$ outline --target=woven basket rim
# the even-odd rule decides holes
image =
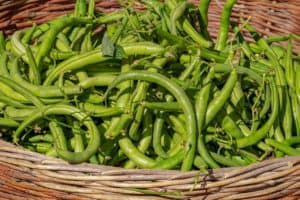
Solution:
[[[31,151],[21,146],[18,146],[9,142],[0,139],[0,150],[2,151],[6,151],[7,149],[8,153],[11,149],[18,147],[16,151],[22,151],[26,154],[35,156],[36,157],[41,158],[45,160],[52,160],[57,162],[61,162],[62,164],[78,166],[86,167],[87,166],[94,168],[95,167],[101,167],[109,169],[113,169],[123,171],[121,170],[128,171],[134,171],[139,170],[143,171],[160,172],[177,172],[190,174],[189,173],[199,172],[199,170],[194,170],[186,172],[178,170],[178,169],[165,170],[155,169],[126,169],[121,167],[105,165],[98,165],[89,163],[71,164],[59,158],[51,157],[47,156],[43,154]],[[273,163],[279,160],[283,161],[287,161],[299,160],[300,163],[300,156],[284,156],[286,157],[278,158],[273,158],[275,157],[260,162],[252,163],[246,166],[238,167],[225,167],[213,169],[208,170],[211,172],[212,171],[220,173],[237,170],[238,169],[244,168],[244,169],[253,167],[254,166],[259,166],[267,164]],[[204,174],[206,173],[204,172],[200,172]]]
[[[64,196],[74,189],[84,187],[85,183],[92,184],[97,182],[107,184],[119,193],[112,193],[106,197],[101,195],[100,199],[116,199],[122,197],[134,197],[134,194],[129,194],[134,188],[142,190],[145,189],[150,191],[158,187],[163,191],[169,188],[177,188],[176,190],[180,196],[169,195],[168,198],[185,198],[195,193],[206,195],[222,195],[217,191],[224,190],[235,191],[224,196],[224,199],[232,199],[225,196],[245,199],[257,199],[260,195],[273,196],[285,194],[289,195],[293,193],[297,196],[298,187],[292,187],[298,181],[291,178],[300,173],[300,156],[292,156],[276,159],[272,159],[257,163],[252,164],[244,167],[215,169],[204,173],[197,171],[182,172],[177,170],[128,169],[85,163],[74,165],[69,164],[61,159],[53,158],[40,154],[19,148],[12,144],[0,140],[0,168],[2,171],[2,178],[17,179],[15,180],[24,179],[21,183],[26,180],[38,186],[31,185],[33,191],[40,190],[41,185],[46,190],[54,190],[59,194],[62,192],[68,192],[61,194]],[[160,199],[155,195],[139,194],[136,199],[140,198],[144,199],[151,198]],[[251,187],[256,187],[261,185],[267,188],[260,191],[252,192]],[[76,187],[68,188],[76,181],[84,182]],[[91,197],[89,193],[75,193],[81,197]],[[244,192],[238,192],[241,187],[246,188]],[[282,183],[277,186],[276,182]],[[92,188],[86,187],[87,191]],[[98,199],[99,196],[92,196]],[[113,194],[117,197],[112,198]],[[291,187],[289,190],[285,187]]]

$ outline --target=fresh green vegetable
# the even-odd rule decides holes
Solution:
[[[143,1],[148,10],[140,11],[129,8],[107,14],[95,12],[95,1],[76,0],[74,12],[40,25],[17,31],[10,36],[6,36],[0,31],[0,126],[1,138],[37,152],[63,159],[71,163],[79,163],[86,162],[118,166],[127,168],[170,169],[180,169],[184,171],[195,169],[205,170],[212,168],[243,166],[274,156],[299,155],[300,130],[300,61],[292,50],[294,40],[299,40],[299,36],[291,34],[281,36],[263,37],[247,22],[243,22],[243,26],[254,39],[249,43],[238,25],[230,23],[231,12],[237,0],[227,0],[222,11],[219,32],[215,43],[208,30],[208,8],[211,0],[201,0],[197,8],[187,0]],[[286,47],[278,44],[282,41],[288,42]],[[228,39],[231,28],[234,34]],[[99,31],[98,26],[107,28]]]

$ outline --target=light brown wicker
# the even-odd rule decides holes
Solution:
[[[21,148],[0,140],[0,199],[103,199],[203,199],[208,200],[263,199],[283,199],[287,200],[300,199],[300,157],[289,157],[278,159],[273,159],[242,168],[228,168],[213,170],[208,173],[201,173],[197,171],[188,172],[147,170],[130,170],[113,167],[87,164],[71,165],[59,159],[50,158]],[[240,17],[252,16],[251,23],[264,35],[295,33],[300,35],[300,0],[281,0],[277,1],[263,0],[240,0],[233,10],[232,21],[238,21]],[[41,23],[63,14],[70,12],[74,6],[74,1],[66,0],[0,0],[0,29],[8,34],[18,29],[30,26],[32,22]],[[212,36],[216,36],[219,17],[224,0],[212,0],[209,16],[210,22],[209,28]],[[97,2],[97,9],[108,12],[119,8],[119,4],[115,1],[106,0]],[[299,44],[295,44],[293,49],[297,51]],[[141,9],[142,5],[136,3],[136,7]],[[154,195],[160,192],[162,195]]]
[[[205,174],[201,174],[197,171],[188,172],[170,171],[124,169],[106,166],[100,166],[88,164],[71,165],[59,159],[51,158],[19,148],[0,140],[0,198],[16,199],[18,198],[41,199],[51,199],[55,198],[60,199],[134,199],[167,199],[171,198],[180,199],[232,200],[243,199],[273,199],[290,196],[289,199],[299,199],[300,195],[299,191],[300,187],[300,157],[290,157],[279,159],[274,159],[242,168],[226,168],[212,171]],[[161,192],[163,196],[153,196],[150,192]]]
[[[266,36],[291,33],[300,34],[300,0],[239,0],[237,4],[234,7],[231,20],[238,23],[240,17],[246,18],[251,16],[250,24],[256,27],[258,31]],[[0,0],[0,30],[2,30],[8,34],[18,29],[31,26],[33,22],[39,24],[48,21],[53,18],[73,11],[75,0]],[[219,24],[219,17],[225,0],[212,0],[209,10],[209,30],[212,37],[216,38]],[[121,8],[117,0],[96,0],[97,4],[95,8],[99,11],[109,12],[116,9]],[[298,53],[299,47],[299,43],[294,43],[294,51]],[[143,8],[143,4],[136,3],[135,7],[139,9]],[[197,4],[200,0],[189,0]]]

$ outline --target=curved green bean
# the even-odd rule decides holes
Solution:
[[[182,166],[182,170],[187,170],[191,169],[193,163],[193,159],[195,154],[196,142],[196,127],[194,111],[190,101],[183,90],[179,86],[169,79],[162,75],[157,73],[151,72],[147,72],[131,71],[133,72],[124,73],[116,78],[112,84],[108,88],[105,94],[106,97],[112,88],[118,84],[126,80],[138,80],[149,81],[160,85],[170,91],[175,97],[182,108],[186,117],[187,123],[187,141],[185,147],[185,157]]]
[[[53,115],[70,115],[75,118],[80,122],[84,124],[88,129],[90,135],[90,139],[88,144],[85,150],[81,152],[76,153],[67,151],[60,148],[57,149],[57,152],[60,157],[72,163],[79,163],[87,161],[91,156],[95,154],[100,144],[100,135],[96,126],[91,118],[84,113],[78,109],[74,107],[66,105],[58,105],[54,106],[44,106],[37,110],[33,112],[33,114],[22,122],[18,128],[13,134],[13,139],[14,143],[19,143],[19,138],[24,129],[29,125],[38,119],[46,116]]]
[[[222,51],[225,47],[227,41],[229,30],[230,22],[230,18],[233,7],[237,0],[227,0],[224,5],[224,7],[221,14],[220,25],[217,40],[215,48],[217,50]]]
[[[273,78],[271,83],[272,97],[272,112],[269,118],[265,124],[259,129],[248,136],[243,138],[237,139],[236,143],[238,148],[246,148],[244,147],[250,146],[257,143],[264,138],[274,123],[277,117],[279,111],[278,92]]]

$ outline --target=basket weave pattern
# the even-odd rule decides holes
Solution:
[[[293,196],[285,199],[291,200],[300,198],[300,185],[299,181],[300,169],[300,157],[289,157],[281,159],[274,159],[242,168],[226,168],[200,175],[197,171],[189,172],[146,170],[131,170],[105,166],[99,166],[88,164],[70,165],[61,160],[47,157],[36,153],[16,148],[12,145],[5,142],[0,142],[0,198],[17,199],[21,197],[27,197],[31,199],[54,199],[87,199],[91,198],[96,199],[154,199],[150,194],[145,194],[137,189],[160,192],[170,192],[166,197],[155,197],[155,199],[169,199],[167,198],[190,199],[228,200],[243,199],[275,199],[280,197]]]
[[[144,170],[130,170],[106,166],[99,166],[87,164],[71,165],[61,160],[47,157],[39,154],[18,148],[13,145],[0,140],[0,199],[103,199],[167,199],[171,198],[184,199],[228,200],[241,199],[274,199],[283,198],[287,200],[300,199],[300,157],[290,157],[279,159],[273,159],[246,167],[238,168],[227,168],[214,170],[202,175],[196,171],[191,172]],[[300,35],[300,0],[281,0],[277,1],[263,0],[241,0],[234,8],[232,16],[232,21],[238,22],[240,17],[246,18],[252,16],[251,22],[259,32],[266,35],[296,33]],[[31,26],[33,22],[38,24],[48,21],[53,18],[71,12],[74,7],[74,0],[0,0],[0,29],[9,34],[19,29]],[[213,0],[209,12],[209,28],[212,36],[216,38],[219,18],[224,1]],[[117,1],[104,0],[97,2],[97,10],[108,12],[120,8]],[[294,50],[298,51],[300,45],[294,42]],[[153,195],[153,191],[162,193],[160,197]],[[144,7],[136,3],[137,10]]]
[[[241,17],[246,19],[251,15],[251,19],[250,23],[261,33],[267,36],[294,33],[300,35],[300,0],[239,0],[233,9],[231,20],[233,22],[239,22]],[[75,0],[4,0],[0,0],[0,30],[4,31],[6,34],[10,34],[16,30],[27,27],[32,26],[33,23],[40,24],[48,21],[54,18],[71,12],[74,10]],[[219,18],[224,4],[224,0],[212,0],[209,9],[209,31],[212,37],[216,39],[219,25]],[[96,0],[96,11],[110,12],[120,8],[120,6],[117,0]],[[293,47],[295,53],[298,53],[299,49],[299,43],[294,43]],[[134,8],[139,9],[144,9],[142,4],[136,3]],[[193,3],[198,4],[199,0],[191,0]]]

